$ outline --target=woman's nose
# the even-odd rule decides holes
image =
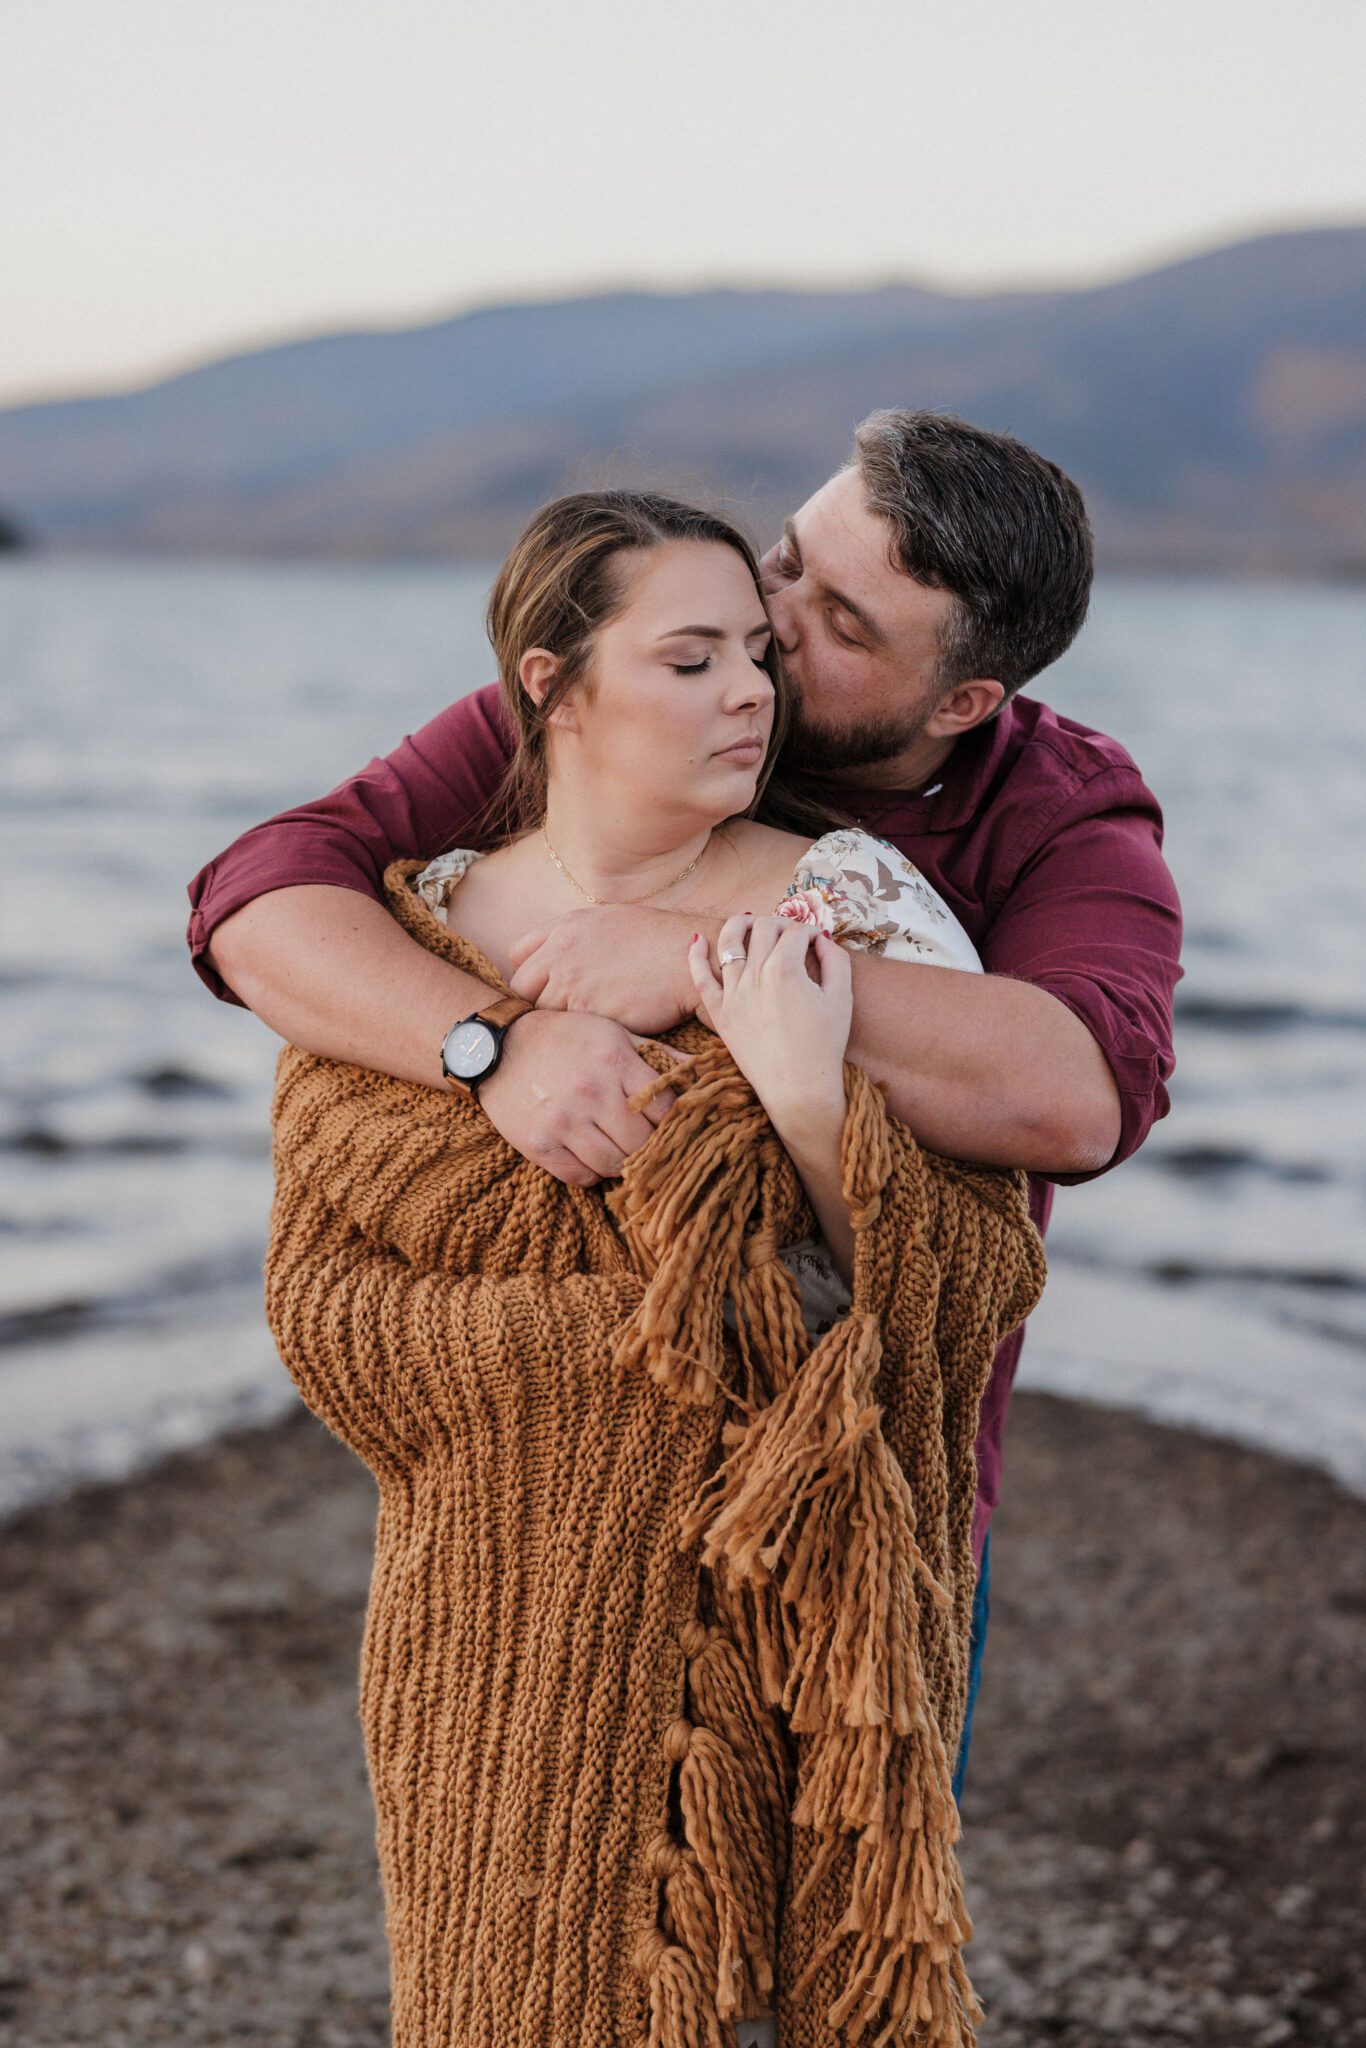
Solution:
[[[774,684],[767,671],[759,666],[746,654],[743,670],[737,668],[728,697],[729,707],[736,710],[754,709],[772,704],[775,694]]]

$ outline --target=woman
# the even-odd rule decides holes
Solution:
[[[722,927],[716,952],[695,936],[688,962],[701,1016],[718,1032],[749,1081],[798,1170],[820,1226],[820,1236],[786,1249],[814,1335],[846,1299],[852,1238],[839,1187],[839,1143],[845,1115],[843,1060],[852,1018],[848,944],[898,957],[982,972],[973,942],[941,897],[891,844],[852,827],[812,834],[787,828],[794,819],[832,826],[835,818],[774,775],[785,722],[782,669],[751,549],[739,531],[713,514],[651,494],[578,494],[543,507],[513,549],[492,590],[487,623],[518,748],[500,808],[513,822],[498,852],[457,849],[430,863],[417,878],[418,893],[512,979],[514,940],[549,917],[587,903],[641,903],[675,912],[718,913],[751,904]]]
[[[586,900],[727,913],[715,954],[695,935],[687,957],[698,1006],[658,1077],[678,1099],[610,1191],[568,1189],[506,1148],[475,1105],[285,1049],[276,1101],[277,1175],[266,1301],[282,1355],[310,1404],[377,1472],[382,1498],[361,1690],[394,1964],[396,2048],[516,2039],[525,2048],[742,2048],[875,2039],[962,2048],[973,2039],[949,1772],[965,1708],[975,1412],[997,1342],[1033,1306],[1042,1270],[1020,1180],[923,1156],[845,1054],[852,1012],[847,944],[980,972],[971,942],[938,896],[892,847],[808,807],[773,772],[783,726],[782,676],[750,548],[726,521],[652,494],[600,493],[558,500],[534,519],[498,576],[488,617],[509,711],[520,731],[502,845],[390,870],[390,907],[422,942],[505,988],[520,932]]]

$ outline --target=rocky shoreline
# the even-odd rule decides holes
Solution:
[[[968,1960],[988,2013],[981,2048],[1262,2048],[1366,2045],[1366,1955],[1359,1902],[1366,1859],[1366,1506],[1311,1470],[1109,1410],[1020,1393],[1008,1429],[1004,1504],[993,1527],[991,1624],[964,1807],[963,1861],[977,1929]],[[389,2039],[386,1952],[355,1692],[376,1496],[367,1471],[301,1408],[279,1425],[222,1438],[120,1486],[90,1487],[0,1526],[0,1613],[6,1645],[0,1819],[0,2034],[19,2048],[219,2048],[381,2048]]]

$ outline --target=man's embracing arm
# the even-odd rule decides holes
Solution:
[[[986,976],[967,976],[936,968],[908,967],[915,979],[909,1005],[900,1003],[890,977],[897,963],[869,959],[857,979],[853,1056],[886,1081],[892,1106],[925,1143],[952,1156],[1022,1166],[1053,1181],[1072,1183],[1091,1178],[1131,1156],[1169,1106],[1166,1084],[1173,1070],[1172,1010],[1183,928],[1177,891],[1161,851],[1161,811],[1135,771],[1112,769],[1076,789],[1021,863],[981,945]]]
[[[283,812],[244,833],[196,875],[187,888],[192,906],[187,935],[195,970],[219,999],[255,1006],[234,978],[233,966],[250,955],[259,968],[277,940],[286,947],[296,934],[296,920],[283,912],[269,935],[255,916],[244,923],[238,914],[275,892],[327,888],[348,892],[382,907],[382,874],[390,862],[405,857],[430,858],[459,844],[478,844],[479,820],[497,789],[514,743],[501,711],[497,686],[489,686],[452,704],[396,748],[323,797]],[[259,944],[243,944],[244,930],[253,927],[262,935]],[[407,940],[415,954],[424,950]]]
[[[848,1057],[884,1084],[890,1108],[927,1147],[945,1155],[999,1166],[1018,1166],[1049,1177],[1084,1176],[1115,1161],[1124,1118],[1112,1068],[1085,1024],[1053,995],[1022,981],[852,952],[854,1015]],[[661,1031],[680,1020],[676,962],[695,927],[715,942],[722,918],[608,907],[575,911],[527,936],[530,949],[512,985],[546,1010],[560,1005],[569,1013],[600,1010],[628,1018],[638,1030]]]
[[[986,976],[855,955],[852,1056],[886,1085],[892,1108],[927,1146],[951,1156],[1027,1168],[1055,1180],[1082,1180],[1130,1155],[1165,1108],[1181,919],[1175,888],[1161,855],[1161,813],[1135,773],[1102,776],[1080,789],[1021,859],[983,943]],[[440,1032],[482,1000],[484,986],[409,940],[381,905],[381,873],[390,860],[477,842],[476,819],[500,778],[507,742],[491,688],[461,701],[332,795],[252,829],[194,879],[190,942],[198,971],[217,995],[249,1005],[271,1028],[307,1049],[438,1086]],[[519,1151],[579,1185],[614,1171],[649,1131],[623,1105],[650,1075],[631,1049],[631,1035],[668,1029],[694,1002],[686,965],[688,931],[708,921],[644,909],[606,907],[571,913],[526,941],[515,985],[554,1016],[521,1019],[508,1036],[506,1060],[480,1093],[497,1127]]]
[[[461,700],[331,794],[255,826],[205,867],[189,886],[192,908],[188,935],[194,967],[216,996],[246,1006],[281,1037],[321,1056],[342,1059],[436,1088],[444,1085],[438,1052],[445,1029],[489,1000],[487,985],[429,952],[404,932],[382,904],[382,875],[389,862],[479,843],[481,817],[500,782],[512,746],[493,686]],[[587,1185],[619,1170],[621,1157],[643,1143],[673,1101],[667,1090],[640,1113],[626,1109],[627,1099],[655,1076],[635,1052],[632,1034],[607,1018],[550,1014],[520,1017],[509,1030],[499,1068],[480,1088],[480,1102],[509,1144],[572,1185]]]
[[[1130,1156],[1168,1106],[1165,1084],[1172,1071],[1171,1015],[1181,936],[1180,902],[1161,852],[1161,812],[1135,772],[1114,770],[1079,788],[1019,862],[982,945],[985,975],[855,953],[851,1058],[885,1084],[891,1108],[926,1146],[950,1156],[1025,1169],[1060,1182],[1083,1181]],[[514,986],[540,1004],[607,1011],[646,1031],[664,1028],[692,998],[680,961],[694,923],[714,934],[720,922],[646,910],[605,907],[573,912],[523,939]]]

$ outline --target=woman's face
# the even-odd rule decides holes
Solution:
[[[614,789],[672,823],[717,822],[745,810],[752,800],[771,734],[775,704],[774,682],[762,665],[772,637],[764,606],[743,558],[725,544],[687,541],[625,553],[616,561],[626,597],[622,609],[596,636],[586,689],[573,689],[552,722],[551,770],[571,767],[605,793]]]

